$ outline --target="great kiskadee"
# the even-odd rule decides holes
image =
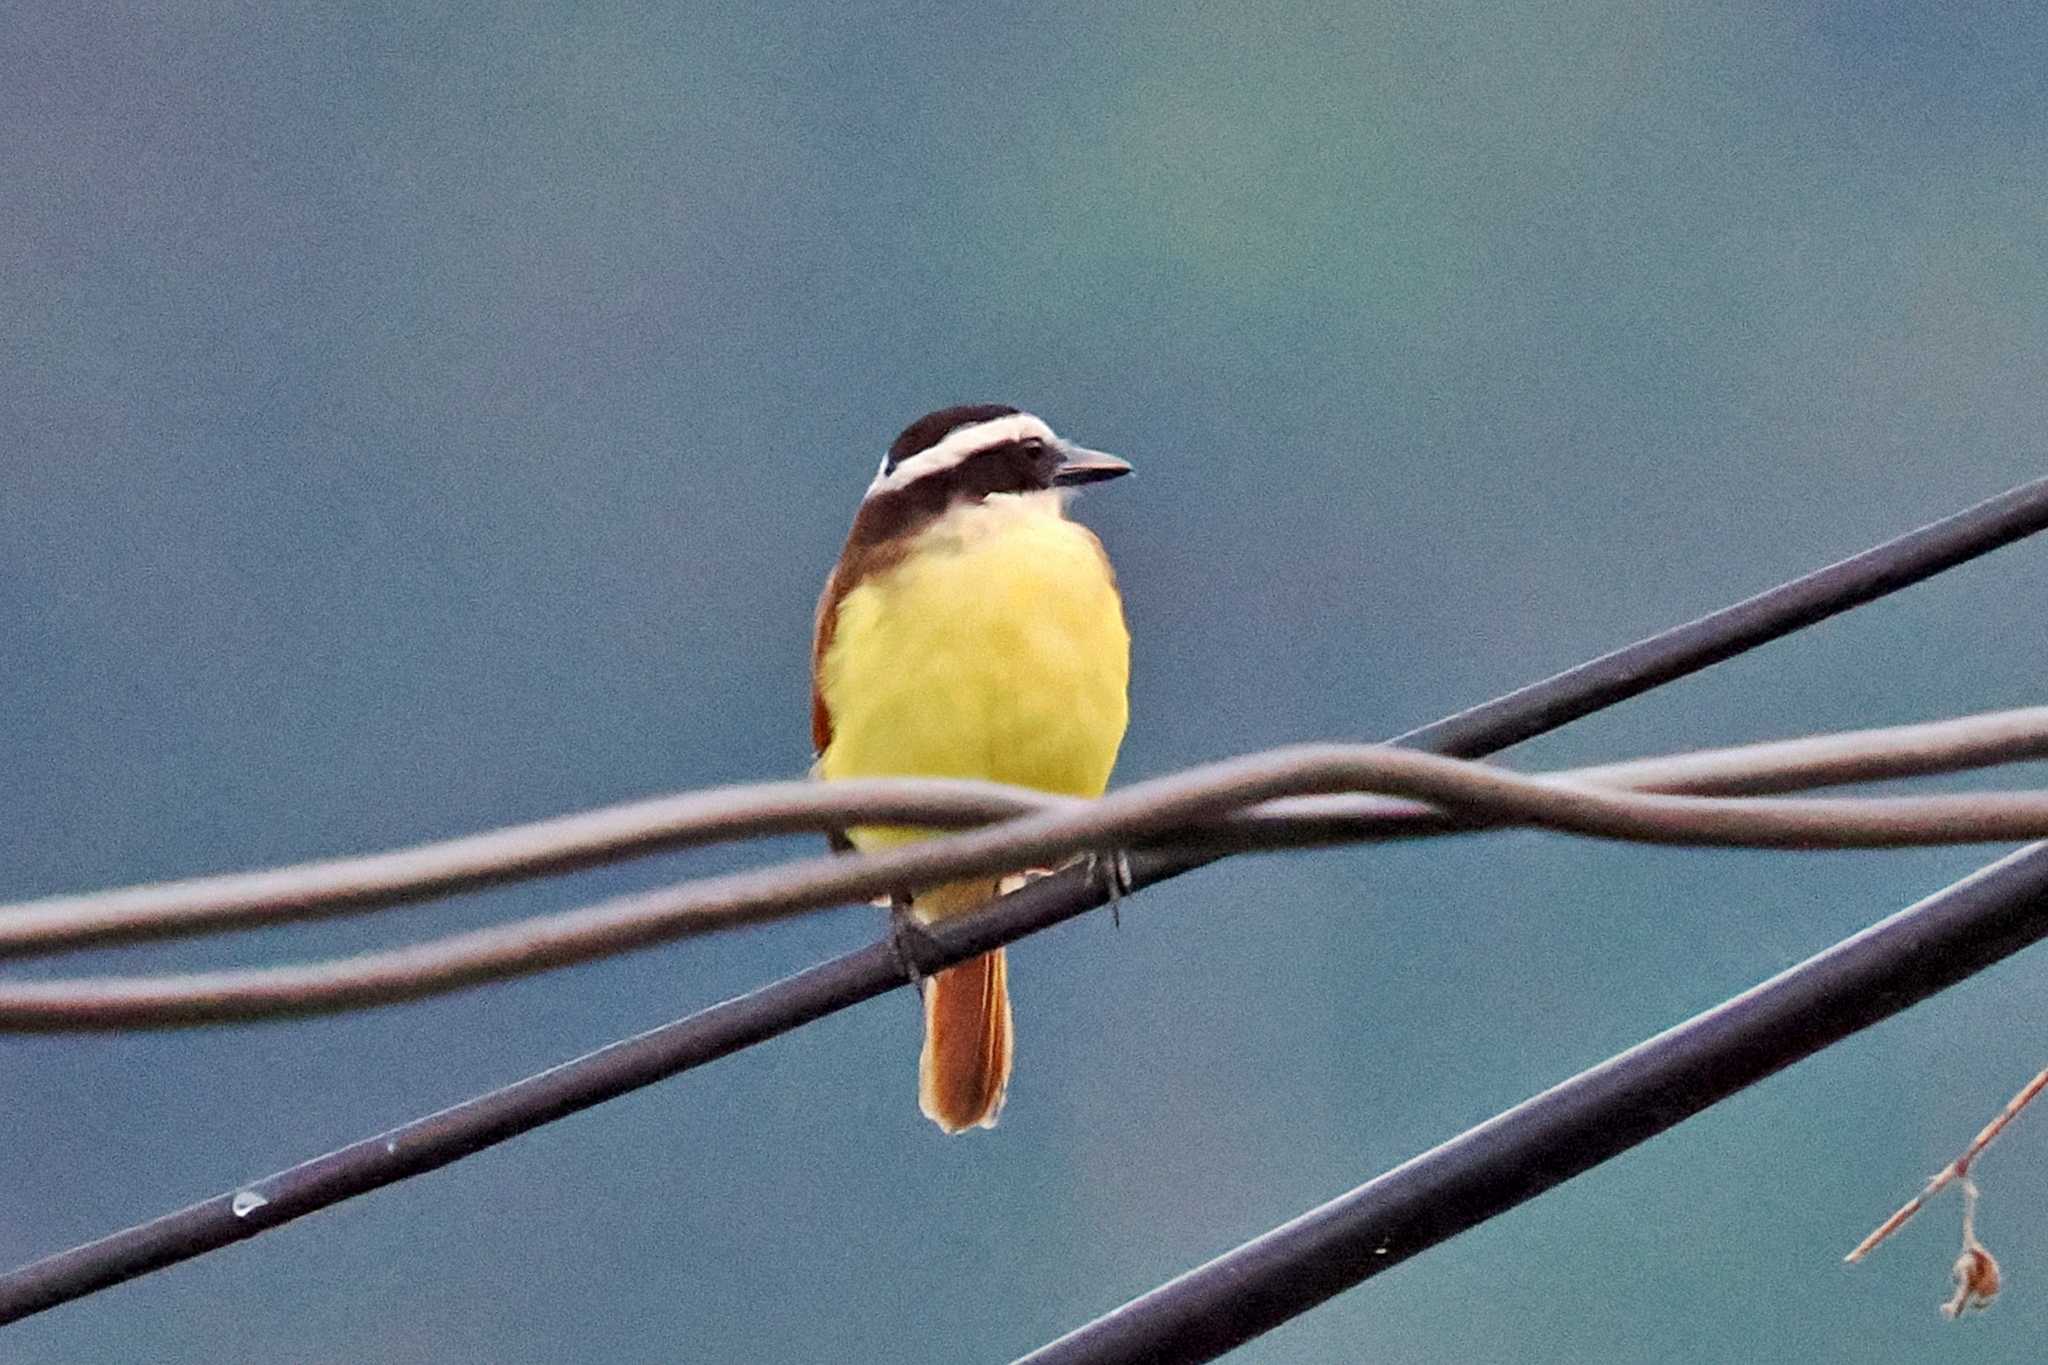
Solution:
[[[893,442],[857,511],[848,540],[819,600],[813,648],[813,735],[820,777],[928,776],[990,780],[1080,797],[1099,797],[1106,785],[1126,726],[1129,638],[1112,568],[1096,536],[1063,514],[1071,489],[1131,472],[1124,460],[1066,443],[1037,417],[999,404],[942,408],[909,425]],[[1005,954],[999,949],[924,981],[925,1035],[919,1070],[920,1107],[945,1132],[995,1125],[1013,1065]],[[998,879],[984,878],[921,891],[908,905],[910,916],[926,922],[985,903],[998,890]],[[858,827],[847,832],[856,848],[875,850],[929,835],[917,829]]]

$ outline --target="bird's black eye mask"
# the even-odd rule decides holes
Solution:
[[[953,497],[979,498],[1000,493],[1024,493],[1050,490],[1056,483],[1055,475],[1062,462],[1062,454],[1055,444],[1034,437],[992,445],[969,456],[950,469],[929,479],[934,491]]]
[[[1063,460],[1063,454],[1049,442],[1033,437],[1017,443],[1025,468],[1029,475],[1031,488],[1049,489],[1054,486],[1056,473]]]

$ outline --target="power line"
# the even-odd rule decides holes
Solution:
[[[8,1322],[243,1239],[344,1199],[447,1164],[526,1131],[791,1029],[899,985],[898,964],[889,944],[876,944],[806,970],[782,981],[202,1203],[23,1266],[0,1278],[0,1322]],[[2042,479],[1767,592],[1399,738],[1412,748],[1478,758],[1932,575],[2048,526],[2048,479]],[[1113,890],[1080,869],[1049,876],[981,910],[931,928],[932,966],[957,961],[1103,905]],[[1144,886],[1208,861],[1203,853],[1134,854],[1131,882]]]
[[[1038,813],[1090,808],[1087,802],[999,784],[955,779],[889,778],[747,784],[674,794],[378,853],[0,904],[0,957],[281,925],[303,919],[405,906],[486,886],[555,875],[679,848],[868,824],[913,824],[933,828],[965,828]],[[2048,755],[2048,707],[2032,707],[1898,726],[1882,727],[1629,760],[1546,774],[1547,781],[1665,794],[1754,795],[1965,770]],[[1173,840],[1195,837],[1227,848],[1264,848],[1469,831],[1491,789],[1482,780],[1455,793],[1461,821],[1395,797],[1278,798],[1178,824]],[[1184,798],[1205,779],[1191,771],[1151,790]],[[855,858],[837,864],[842,871],[868,866]]]
[[[1461,758],[1493,753],[1886,595],[2030,535],[2048,526],[2048,477],[2024,483],[1962,511],[1686,624],[1627,646],[1496,699],[1397,736],[1391,742]]]
[[[1664,791],[1646,792],[1593,783],[1572,772],[1532,777],[1474,762],[1380,745],[1293,745],[1198,767],[1087,802],[1060,801],[985,830],[868,855],[812,858],[695,881],[420,943],[325,961],[194,973],[0,981],[0,1031],[150,1029],[359,1009],[555,968],[654,944],[971,876],[1067,861],[1074,854],[1163,840],[1261,850],[1338,837],[1329,813],[1272,813],[1274,803],[1308,795],[1371,790],[1425,803],[1405,810],[1426,817],[1353,833],[1352,838],[1474,833],[1511,825],[1649,843],[1815,849],[1919,846],[2048,837],[2048,791],[1986,792],[1871,798],[1734,798],[1670,793],[1687,760],[1722,787],[1739,784],[1726,754],[1686,755],[1604,767],[1607,774],[1663,774]],[[1796,781],[1786,763],[1810,775],[1926,768],[1925,727],[1907,727],[1908,744],[1896,764],[1885,753],[1844,751],[1833,736],[1746,747],[1752,781],[1781,790]],[[1981,762],[2012,762],[2048,750],[2048,708],[1974,718],[1979,734],[1960,722],[1945,723],[1949,757],[1971,750]],[[726,804],[739,807],[756,793],[733,788]],[[1835,763],[1817,763],[1806,751],[1817,743]],[[884,808],[900,812],[914,803],[894,798]],[[990,801],[976,792],[969,805],[983,811]],[[779,810],[790,802],[771,785]],[[101,927],[87,915],[82,932]]]
[[[1168,1365],[1211,1360],[1381,1272],[1594,1167],[1792,1063],[1948,987],[2048,934],[2048,846],[2035,843],[1767,981],[1455,1137],[1377,1178],[1175,1279],[1021,1359],[1018,1365]]]

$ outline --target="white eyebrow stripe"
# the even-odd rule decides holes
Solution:
[[[1001,445],[1031,439],[1054,443],[1058,439],[1046,423],[1029,413],[1017,413],[958,428],[934,445],[898,463],[893,470],[885,469],[879,472],[867,491],[866,497],[897,490],[920,478],[954,467],[980,451]]]

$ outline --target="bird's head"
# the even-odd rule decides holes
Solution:
[[[1006,405],[977,404],[947,407],[923,416],[904,429],[891,445],[867,494],[868,499],[915,492],[920,501],[948,502],[977,499],[996,493],[1027,493],[1074,487],[1130,474],[1132,466],[1120,458],[1063,441],[1040,418]]]

